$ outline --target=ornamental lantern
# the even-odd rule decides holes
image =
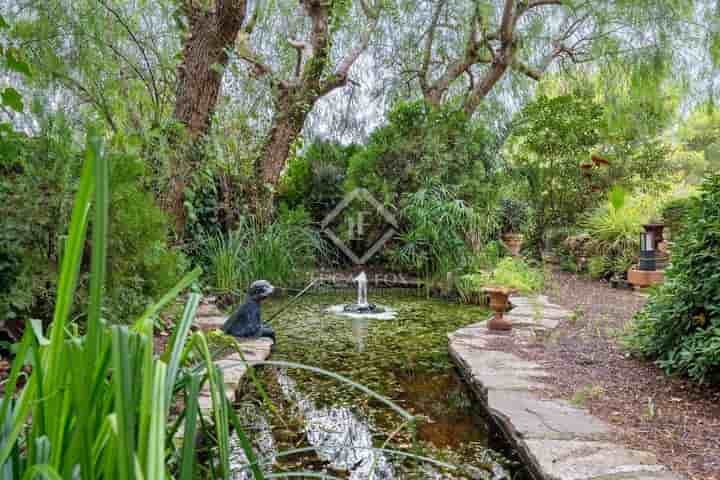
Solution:
[[[655,259],[655,252],[657,248],[657,241],[656,232],[651,229],[645,229],[645,231],[640,234],[640,262],[639,269],[646,271],[654,271],[657,266]]]

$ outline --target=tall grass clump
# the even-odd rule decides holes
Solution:
[[[327,255],[327,249],[318,232],[312,228],[308,217],[300,210],[294,210],[283,214],[272,224],[264,225],[251,216],[241,218],[238,227],[229,233],[218,232],[207,236],[205,247],[209,266],[209,283],[220,293],[240,292],[255,279],[262,278],[283,285],[292,285],[300,282],[307,271],[312,268]]]
[[[90,135],[78,191],[76,195],[60,272],[54,312],[48,338],[40,322],[30,322],[19,346],[0,405],[0,470],[3,479],[162,479],[168,476],[170,466],[174,466],[178,478],[190,480],[200,471],[194,448],[195,412],[200,385],[209,380],[216,420],[224,421],[228,411],[202,333],[195,333],[188,341],[187,336],[199,299],[197,295],[191,296],[166,352],[158,359],[153,354],[153,320],[161,309],[198,277],[199,271],[188,274],[165,296],[147,309],[132,325],[109,325],[102,316],[105,294],[109,194],[107,165],[98,135]],[[92,210],[92,250],[85,334],[73,319],[73,304]],[[222,435],[221,422],[216,422],[219,461],[209,467],[213,477],[228,478],[227,435]],[[172,434],[168,433],[171,407],[181,398],[185,406],[175,418],[177,425],[184,424],[186,435],[181,449],[174,448]],[[190,352],[206,360],[206,373],[190,373],[180,367]]]

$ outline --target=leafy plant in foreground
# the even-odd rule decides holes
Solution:
[[[720,175],[713,175],[702,184],[700,197],[692,200],[692,206],[688,212],[685,227],[673,247],[671,264],[667,270],[665,283],[653,292],[647,305],[634,319],[631,332],[626,339],[627,346],[646,357],[656,359],[659,366],[671,374],[685,374],[697,382],[716,381],[720,378]]]

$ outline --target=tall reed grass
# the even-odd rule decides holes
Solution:
[[[242,292],[254,279],[263,278],[275,283],[286,286],[300,283],[305,273],[328,255],[326,244],[322,240],[318,231],[311,228],[309,220],[301,216],[284,215],[270,225],[263,225],[253,217],[243,217],[234,231],[227,233],[218,232],[206,235],[205,254],[209,264],[208,282],[220,293]]]

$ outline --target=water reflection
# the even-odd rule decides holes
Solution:
[[[305,422],[305,432],[308,443],[317,448],[318,457],[327,463],[330,468],[350,472],[350,480],[365,480],[371,477],[378,480],[390,480],[395,478],[394,469],[383,452],[373,451],[372,433],[369,425],[358,418],[349,408],[343,407],[316,408],[313,402],[304,396],[297,388],[295,381],[284,372],[278,372],[277,379],[284,395],[296,405]]]
[[[351,322],[351,326],[353,339],[355,341],[358,352],[363,352],[365,349],[365,341],[367,337],[368,333],[368,329],[370,321],[365,318],[353,318]]]

